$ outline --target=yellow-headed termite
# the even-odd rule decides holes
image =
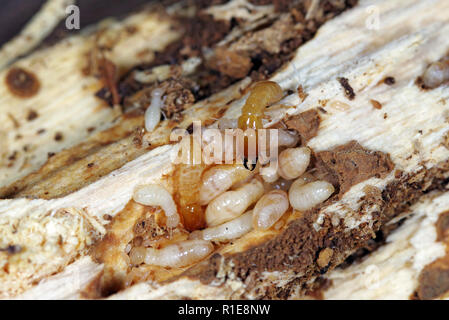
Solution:
[[[263,128],[262,121],[266,107],[282,99],[283,95],[282,89],[276,82],[270,81],[262,81],[255,84],[245,104],[242,109],[242,113],[238,120],[238,128],[243,130],[252,129],[253,134],[256,134],[256,156],[257,154],[257,130]],[[244,165],[248,170],[248,137],[245,137],[245,147],[244,145],[245,154]],[[251,159],[252,171],[255,167],[257,162],[257,156],[255,160]]]

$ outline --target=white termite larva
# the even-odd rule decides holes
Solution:
[[[335,190],[332,184],[325,181],[316,181],[308,183],[305,183],[304,179],[297,179],[291,186],[289,192],[289,199],[291,206],[295,209],[299,211],[306,211],[323,202],[329,198],[333,194]]]
[[[258,156],[258,161],[262,166],[274,161],[277,161],[278,156],[278,152],[279,147],[285,147],[289,148],[294,147],[299,143],[300,138],[298,134],[292,131],[284,129],[270,129],[258,133],[258,145],[259,149]]]
[[[132,264],[137,265],[143,263],[150,265],[155,265],[164,267],[177,268],[188,266],[193,264],[205,258],[213,252],[214,248],[213,244],[211,242],[203,240],[185,240],[165,247],[160,249],[138,247],[131,249],[130,258]]]
[[[163,102],[162,97],[164,93],[165,92],[161,89],[156,89],[152,91],[152,98],[150,106],[146,109],[145,114],[145,127],[146,131],[150,132],[154,130],[157,125],[159,124],[161,117],[161,109],[163,105]]]
[[[215,227],[208,228],[201,230],[195,231],[190,234],[190,239],[197,239],[208,240],[216,242],[223,242],[238,238],[251,231],[253,227],[252,222],[252,211],[250,211],[235,219]]]
[[[177,211],[176,205],[171,194],[167,190],[161,186],[157,185],[145,185],[137,188],[134,193],[133,198],[135,202],[148,206],[157,206],[161,207],[164,211],[165,215],[167,219],[166,223],[168,227],[173,228],[179,224],[180,220],[179,215]]]
[[[205,205],[215,198],[223,193],[229,189],[238,182],[243,181],[252,177],[255,173],[248,170],[242,165],[219,165],[211,168],[204,172],[200,188],[199,204]]]
[[[274,166],[268,165],[269,166],[265,166],[260,169],[260,174],[264,181],[268,183],[272,183],[276,182],[279,178],[278,170],[277,169],[277,165]]]
[[[283,178],[287,180],[291,180],[296,178],[303,174],[306,170],[310,162],[311,150],[306,147],[302,147],[298,148],[289,148],[281,152],[279,156],[279,175]]]
[[[258,179],[253,179],[252,181],[233,191],[226,192],[219,196],[209,203],[205,214],[207,225],[210,227],[216,226],[241,216],[249,206],[258,200],[264,194],[264,188],[262,183]]]
[[[289,202],[287,193],[285,191],[277,190],[273,190],[266,194],[258,201],[253,210],[253,224],[255,229],[260,229],[264,230],[268,229],[276,223],[289,208]]]
[[[449,60],[442,62],[435,62],[430,65],[427,69],[423,75],[422,79],[425,86],[432,89],[437,87],[444,83],[444,82],[449,81]]]
[[[134,247],[130,249],[129,255],[130,263],[134,265],[139,265],[143,263],[145,259],[146,253],[146,248],[144,247]]]

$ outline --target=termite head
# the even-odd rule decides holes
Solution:
[[[264,118],[265,108],[270,105],[282,99],[283,93],[282,89],[276,82],[270,81],[262,81],[255,84],[251,91],[251,92],[242,109],[242,113],[238,120],[238,128],[244,130],[251,129],[256,131],[263,128],[262,119]],[[257,164],[257,158],[249,163],[248,159],[249,137],[245,136],[245,153],[244,166],[249,170],[253,171]],[[256,155],[257,153],[257,135],[254,140],[256,145]]]
[[[264,116],[265,108],[281,99],[283,94],[282,88],[275,82],[271,81],[262,81],[255,84],[251,91],[251,93],[242,109],[242,113],[238,121],[238,127],[244,130],[249,128],[257,130],[262,128],[262,119]]]
[[[255,161],[249,161],[249,160],[246,156],[244,159],[243,164],[246,169],[250,171],[254,171],[257,166],[258,159],[257,155]]]

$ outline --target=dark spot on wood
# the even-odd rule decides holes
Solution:
[[[17,156],[17,151],[14,151],[8,158],[9,161],[15,161]]]
[[[14,254],[20,253],[22,251],[22,247],[19,245],[10,245],[5,248],[0,248],[0,251],[2,251],[6,252],[11,255]]]
[[[380,109],[378,110],[382,109],[382,104],[376,100],[371,99],[370,101],[372,105],[375,109]]]
[[[322,107],[318,107],[317,109],[324,114],[325,114],[329,113]]]
[[[38,135],[40,135],[46,132],[46,129],[39,129],[37,132]]]
[[[302,86],[303,85],[299,85],[297,89],[298,95],[302,102],[307,98],[308,94],[304,92],[304,90]]]
[[[93,167],[94,165],[94,163],[90,163],[86,166],[89,168]]]
[[[329,101],[328,99],[323,99],[321,100],[322,99],[318,100],[318,103],[322,106],[320,107],[325,107]]]
[[[30,98],[34,96],[39,92],[40,88],[40,83],[37,77],[32,73],[22,68],[13,68],[6,74],[5,82],[10,92],[14,95],[23,98]]]
[[[417,80],[416,78],[415,83],[420,89],[425,90],[425,91],[431,89],[429,88],[425,85],[423,80],[422,77],[417,77]]]
[[[338,80],[342,87],[343,87],[345,94],[345,95],[349,100],[353,100],[355,97],[356,96],[353,89],[350,85],[348,79],[343,77],[339,77]]]
[[[403,171],[399,170],[395,170],[394,174],[396,179],[398,179],[402,177],[403,173]]]
[[[61,132],[57,132],[55,135],[54,140],[57,141],[62,141],[63,139],[63,134]]]
[[[27,121],[31,121],[35,120],[39,116],[37,112],[36,111],[31,109],[28,113],[27,117]]]
[[[132,25],[129,26],[128,27],[127,25],[126,30],[130,35],[135,34],[138,30],[138,28],[136,26]]]
[[[387,85],[394,85],[396,81],[394,77],[389,76],[385,78],[383,82]]]
[[[48,152],[48,158],[50,158],[54,156],[56,154],[53,152]]]
[[[93,133],[91,132],[95,131],[96,128],[94,127],[89,127],[88,129],[87,127],[87,132],[89,133]]]
[[[8,118],[10,119],[13,124],[14,128],[16,129],[20,128],[20,124],[17,120],[11,113],[7,113]]]

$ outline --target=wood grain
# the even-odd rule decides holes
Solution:
[[[0,46],[17,34],[39,9],[46,0],[1,0],[0,19]],[[78,0],[78,4],[81,14],[81,27],[84,27],[108,16],[120,17],[132,11],[138,10],[143,4],[151,2],[151,0]],[[61,24],[57,33],[63,32]]]

